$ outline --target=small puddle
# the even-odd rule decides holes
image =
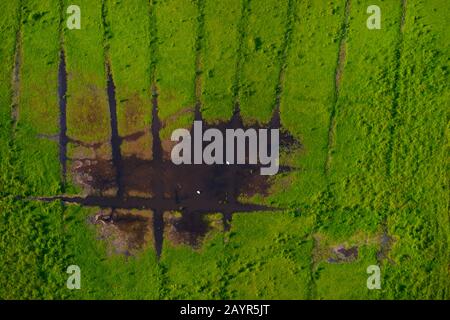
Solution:
[[[336,247],[332,249],[331,253],[331,257],[330,257],[326,260],[330,263],[339,263],[350,262],[355,261],[358,257],[358,246],[353,246],[349,248],[345,248],[345,247],[341,245]]]

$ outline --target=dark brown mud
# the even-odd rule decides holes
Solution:
[[[164,163],[162,143],[160,138],[161,122],[158,115],[158,95],[156,85],[152,85],[152,123],[151,127],[152,137],[152,151],[153,157],[152,161],[156,164],[156,169]],[[157,256],[161,256],[164,237],[164,210],[162,209],[154,208],[153,230],[154,236],[154,243]],[[165,180],[158,174],[152,181],[152,185],[156,186],[155,190],[149,192],[152,192],[154,198],[158,201],[163,200],[164,194],[164,187]],[[175,196],[175,202],[177,200]],[[150,186],[149,190],[151,190]]]
[[[331,255],[327,260],[328,263],[343,263],[355,261],[358,257],[358,248],[357,246],[353,246],[349,248],[345,248],[344,246],[339,246],[334,248],[333,248],[329,255]]]
[[[181,214],[177,212],[169,212],[164,217],[165,229],[164,238],[168,239],[173,245],[186,244],[196,249],[201,247],[202,239],[191,231],[195,230],[206,235],[209,231],[213,230],[219,232],[224,230],[223,227],[222,218],[217,214]]]
[[[65,54],[63,50],[60,51],[60,60],[58,72],[58,85],[59,107],[60,111],[59,116],[59,159],[61,167],[61,173],[63,184],[67,183],[66,182],[67,170],[67,147],[68,143],[67,132],[67,95],[66,97],[67,89],[67,76]]]
[[[99,238],[108,242],[108,248],[110,253],[121,254],[129,256],[146,246],[148,242],[151,242],[152,231],[151,224],[151,212],[134,210],[130,211],[114,210],[109,209],[107,210],[103,210],[93,217],[89,217],[89,222],[99,226]]]
[[[336,248],[335,252],[338,256],[341,259],[345,261],[349,260],[353,260],[357,259],[358,255],[358,247],[356,246],[355,246],[348,248],[342,247]]]

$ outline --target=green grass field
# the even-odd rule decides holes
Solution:
[[[6,0],[0,13],[0,139],[0,299],[450,299],[449,144],[449,70],[450,38],[447,27],[450,5],[447,0],[281,0],[225,0],[77,0],[81,13],[81,30],[68,30],[66,8],[74,2],[63,0]],[[101,208],[37,201],[36,197],[82,193],[73,169],[79,161],[112,160],[110,107],[108,103],[107,80],[109,66],[114,80],[117,105],[117,125],[122,157],[152,159],[152,94],[156,94],[163,149],[168,150],[173,129],[191,126],[197,106],[208,124],[229,120],[238,106],[244,123],[266,125],[279,107],[282,126],[300,142],[301,148],[281,152],[280,162],[297,170],[272,176],[269,194],[240,198],[284,210],[234,214],[228,231],[214,212],[207,216],[211,228],[196,248],[177,240],[168,226],[165,230],[162,254],[158,259],[152,233],[147,231],[142,246],[126,254],[117,251],[118,241],[91,219]],[[62,179],[58,141],[60,114],[58,91],[58,71],[61,51],[65,55],[67,76],[67,183]],[[78,265],[81,270],[81,290],[66,289],[67,266]],[[382,11],[381,30],[369,30],[366,25],[369,5],[378,5]],[[370,264],[381,268],[381,290],[369,290],[366,284]],[[143,214],[151,225],[154,214],[149,210],[133,214]],[[166,222],[177,213],[165,212]],[[125,138],[138,134],[138,139]]]

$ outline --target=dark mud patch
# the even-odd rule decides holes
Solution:
[[[64,50],[60,50],[60,61],[58,71],[58,86],[59,108],[59,158],[61,169],[61,173],[63,184],[67,183],[66,182],[67,168],[67,146],[68,142],[67,133],[67,95],[66,97],[67,89],[67,75],[65,55]]]
[[[112,161],[99,158],[97,159],[82,159],[74,160],[71,167],[72,172],[73,182],[77,185],[83,188],[86,194],[93,195],[101,195],[110,194],[113,189],[115,194],[117,190],[116,175],[116,171]]]
[[[90,218],[90,222],[98,226],[99,239],[107,241],[108,247],[109,254],[121,254],[129,256],[144,248],[147,244],[152,242],[152,223],[151,212],[112,210],[104,210]]]
[[[332,249],[330,253],[331,255],[327,260],[327,262],[332,263],[343,263],[355,261],[358,257],[358,247],[354,246],[347,248],[345,246],[341,245],[333,248]]]
[[[117,196],[122,198],[123,194],[123,185],[122,176],[123,168],[121,150],[121,145],[122,141],[119,135],[118,127],[117,112],[117,107],[115,91],[115,86],[112,75],[111,70],[110,64],[108,62],[106,65],[107,79],[107,92],[110,115],[111,137],[112,159],[113,165],[116,170],[116,176]]]
[[[368,238],[363,240],[353,240],[351,246],[347,243],[334,244],[329,242],[327,239],[320,235],[313,235],[314,243],[313,256],[312,266],[314,270],[320,263],[324,262],[332,264],[346,263],[350,263],[356,261],[359,255],[359,247],[369,244],[372,240]]]
[[[188,245],[196,249],[199,249],[203,240],[208,233],[213,230],[219,231],[223,231],[223,220],[219,215],[209,214],[192,214],[188,212],[183,213],[179,212],[171,212],[166,214],[164,218],[165,228],[165,237],[173,244],[178,245],[183,244]]]

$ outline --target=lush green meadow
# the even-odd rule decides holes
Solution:
[[[150,131],[151,113],[147,112],[151,109],[151,65],[147,62],[152,60],[152,54],[150,44],[150,28],[149,7],[146,2],[136,1],[129,3],[107,1],[106,19],[111,36],[108,40],[108,56],[110,60],[116,91],[119,135],[124,137],[143,132],[139,139],[134,141],[123,140],[122,145],[122,153],[126,156],[137,154],[143,158],[151,158],[151,136]]]
[[[284,1],[270,0],[260,3],[249,1],[247,5],[246,22],[244,32],[242,39],[242,60],[239,71],[239,101],[242,114],[246,121],[258,121],[263,123],[269,121],[276,103],[278,80],[283,57],[283,45],[286,39],[286,35],[289,30],[290,15],[293,8],[294,1],[282,0]],[[270,20],[270,27],[266,24]]]
[[[2,9],[2,24],[0,28],[3,36],[0,54],[3,67],[1,73],[1,109],[0,134],[2,139],[0,155],[1,176],[0,181],[0,238],[0,268],[3,274],[0,278],[0,296],[5,299],[58,298],[67,296],[68,292],[59,285],[64,282],[65,275],[61,272],[66,266],[69,253],[64,250],[66,239],[63,231],[64,211],[61,204],[45,204],[20,201],[17,197],[26,197],[37,194],[54,194],[60,191],[57,145],[38,138],[37,133],[52,134],[57,132],[57,119],[58,109],[53,109],[57,102],[56,90],[58,46],[58,8],[50,1],[42,1],[40,7],[36,6],[37,1],[24,1],[22,14],[17,2],[10,2]],[[26,74],[27,79],[19,84],[11,76],[15,71],[16,61],[19,61],[19,74]],[[30,32],[33,28],[40,31],[36,37],[31,37]],[[11,113],[14,108],[21,109],[15,115]],[[22,45],[15,45],[16,41],[21,41]],[[37,100],[41,102],[36,109]]]
[[[195,102],[196,52],[196,26],[199,16],[197,1],[167,0],[169,1],[154,1],[151,8],[156,21],[154,30],[157,43],[155,47],[156,60],[155,73],[158,97],[159,115],[163,123],[171,116],[174,121],[168,121],[161,134],[163,138],[170,138],[171,131],[181,126],[187,127],[192,121]]]
[[[450,299],[450,236],[448,178],[449,35],[446,27],[450,6],[446,0],[338,0],[328,1],[302,0],[231,0],[220,2],[209,0],[80,0],[81,30],[66,29],[66,7],[74,3],[64,0],[6,1],[0,14],[0,62],[0,299]],[[229,119],[237,105],[246,124],[267,123],[278,106],[283,127],[299,141],[300,148],[282,151],[280,162],[296,169],[271,178],[272,185],[267,196],[258,195],[246,200],[284,209],[274,212],[234,213],[229,232],[221,224],[207,233],[199,247],[194,248],[165,237],[161,257],[157,257],[152,238],[130,256],[113,252],[109,241],[91,221],[100,208],[36,201],[31,198],[81,192],[70,178],[71,168],[78,159],[112,159],[111,122],[107,88],[108,67],[114,80],[117,105],[117,124],[122,156],[152,159],[152,95],[157,97],[163,148],[170,144],[170,134],[175,128],[191,126],[197,105],[205,120],[212,123]],[[68,184],[61,175],[58,144],[59,125],[58,72],[61,51],[65,54],[67,77]],[[369,30],[366,25],[368,5],[378,5],[382,11],[382,30]],[[67,268],[72,263],[81,267],[81,290],[66,289]],[[381,290],[369,290],[366,285],[368,265],[381,267]],[[354,253],[344,256],[338,251],[343,248]],[[124,139],[139,132],[138,140]],[[147,211],[150,223],[154,215]]]
[[[202,115],[207,121],[222,120],[231,118],[236,100],[236,70],[239,60],[238,58],[241,46],[239,40],[242,35],[241,29],[244,22],[241,15],[242,10],[240,1],[220,2],[209,0],[204,0],[204,35],[202,55],[202,88],[203,90],[201,99],[202,103]]]
[[[66,57],[68,80],[67,107],[67,133],[71,138],[84,142],[107,142],[110,136],[109,113],[106,91],[106,79],[104,43],[105,32],[102,19],[102,3],[97,1],[92,3],[88,1],[82,1],[77,4],[82,8],[87,7],[83,11],[83,26],[76,32],[72,32],[68,29],[64,28],[63,40]],[[105,146],[103,153],[107,157],[110,148]],[[65,1],[62,6],[66,8],[70,5],[70,1]],[[72,145],[73,151],[75,155],[79,146]]]

